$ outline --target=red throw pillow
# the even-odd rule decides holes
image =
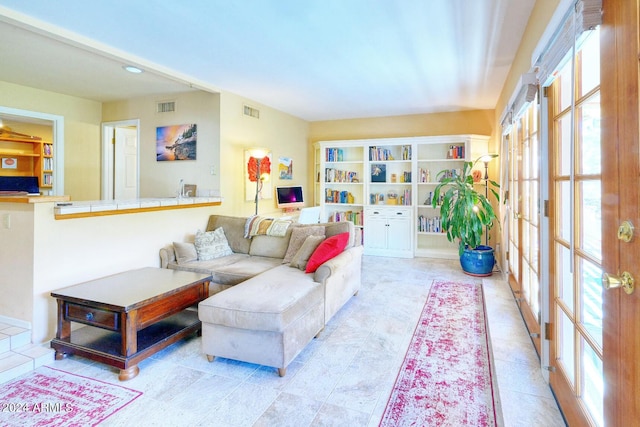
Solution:
[[[309,259],[306,268],[305,272],[310,273],[315,272],[317,268],[325,262],[343,252],[349,240],[349,233],[345,232],[333,236],[326,239],[318,246]]]

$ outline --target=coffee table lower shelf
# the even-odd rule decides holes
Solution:
[[[53,338],[50,346],[56,350],[56,359],[61,359],[69,355],[77,355],[121,369],[120,379],[124,380],[135,377],[139,373],[138,363],[161,350],[183,338],[194,333],[199,333],[201,329],[201,323],[195,310],[187,309],[157,322],[137,332],[137,352],[127,357],[121,354],[122,338],[121,333],[106,330],[91,326],[85,326],[72,331],[70,337],[66,339]]]

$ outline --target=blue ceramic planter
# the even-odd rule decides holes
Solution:
[[[462,268],[465,273],[474,276],[491,276],[495,262],[494,249],[488,246],[481,245],[474,249],[466,248],[460,258],[460,263]]]

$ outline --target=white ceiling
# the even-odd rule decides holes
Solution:
[[[0,80],[101,101],[196,89],[228,91],[310,121],[494,108],[536,0],[193,0],[186,2],[171,0],[116,0],[104,1],[68,0],[0,0]],[[140,65],[147,71],[139,76],[126,73],[121,68],[126,62]]]

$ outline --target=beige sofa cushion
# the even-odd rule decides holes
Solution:
[[[327,238],[343,233],[348,232],[350,237],[345,249],[352,248],[350,247],[356,246],[355,231],[355,227],[353,223],[349,221],[341,221],[339,222],[325,223],[325,235]]]
[[[295,321],[321,302],[324,297],[324,290],[322,285],[313,281],[313,275],[304,273],[287,265],[280,265],[256,277],[248,280],[240,286],[235,286],[212,296],[199,303],[198,314],[202,322],[249,330],[284,331],[288,325]]]
[[[322,235],[314,236],[316,235],[311,235],[306,238],[304,242],[300,248],[293,257],[290,264],[290,267],[297,268],[304,271],[306,269],[307,263],[309,259],[316,249],[326,238]]]
[[[208,274],[212,274],[212,282],[218,284],[228,286],[233,286],[281,264],[281,260],[277,258],[257,257],[251,257],[246,254],[233,254],[231,255],[209,261],[196,261],[179,264],[173,263],[168,264],[168,268]]]
[[[196,249],[194,243],[189,243],[173,242],[173,246],[175,254],[175,258],[177,263],[182,264],[187,262],[196,261],[198,257]]]
[[[249,252],[250,255],[276,258],[284,258],[291,237],[292,231],[295,227],[288,227],[284,236],[257,235],[252,237]]]
[[[302,246],[308,236],[314,235],[317,236],[325,236],[325,227],[314,225],[312,226],[295,226],[292,231],[288,246],[282,263],[289,263]]]
[[[245,217],[238,217],[219,215],[210,215],[206,231],[212,231],[219,227],[222,227],[229,244],[233,252],[237,253],[248,254],[251,242],[251,240],[244,237],[244,228],[247,218]]]

